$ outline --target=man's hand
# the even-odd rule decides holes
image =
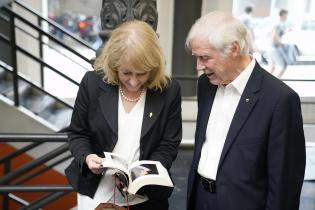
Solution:
[[[95,154],[91,154],[87,156],[85,161],[89,169],[95,174],[101,174],[104,170],[103,165],[102,167],[103,158],[100,157]]]

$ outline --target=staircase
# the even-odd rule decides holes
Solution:
[[[17,108],[22,107],[26,110],[28,115],[45,122],[52,131],[59,131],[64,129],[69,125],[72,112],[73,103],[79,83],[84,73],[92,68],[90,62],[95,53],[93,49],[90,45],[52,21],[44,18],[35,11],[19,1],[13,1],[12,6],[4,6],[0,8],[0,46],[3,50],[0,54],[0,94],[8,100],[0,100],[0,103],[5,103],[14,104]],[[61,86],[65,88],[61,92],[65,92],[69,89],[64,83],[66,83],[74,89],[70,97],[65,98],[53,90],[58,88],[60,80],[65,81]],[[50,31],[60,30],[64,34],[68,44],[54,35]],[[90,54],[82,54],[72,46],[79,46]],[[47,81],[53,83],[53,87],[48,88]],[[37,21],[30,21],[35,18]],[[58,76],[59,78],[55,81]]]
[[[20,105],[33,113],[37,116],[45,120],[52,125],[55,130],[61,130],[69,125],[72,112],[72,107],[62,102],[43,90],[28,82],[20,78],[17,83],[18,85],[18,93]],[[0,65],[0,94],[1,94],[14,102],[13,72],[6,70]]]

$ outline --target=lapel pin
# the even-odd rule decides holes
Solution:
[[[246,102],[249,102],[251,100],[248,98],[246,98]]]
[[[149,117],[152,118],[153,114],[154,113],[150,112]]]

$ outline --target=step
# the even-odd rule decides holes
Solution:
[[[0,80],[1,82],[1,78],[6,74],[6,72],[0,65]]]
[[[35,95],[34,93],[32,94],[30,93],[29,95],[25,96],[24,100],[21,103],[22,105],[37,115],[38,115],[42,112],[47,108],[53,105],[56,101],[55,99],[48,95]]]
[[[61,109],[57,110],[54,116],[54,119],[52,119],[52,123],[57,127],[61,129],[65,128],[65,127],[69,126],[71,119],[72,113],[72,109],[66,108]]]
[[[71,109],[60,104],[56,102],[52,105],[52,106],[46,109],[38,115],[43,118],[55,126],[60,129],[62,129],[68,126],[70,122],[72,113],[72,109]]]
[[[10,83],[6,84],[7,86],[7,88],[5,90],[1,91],[2,94],[8,98],[12,100],[14,100],[14,89],[12,83],[12,81],[10,81]],[[21,80],[19,80],[18,83],[19,87],[18,85],[19,96],[21,96],[26,92],[28,91],[31,86],[30,84]],[[11,85],[10,84],[11,82]]]

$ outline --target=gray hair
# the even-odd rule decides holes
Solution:
[[[249,38],[246,27],[239,21],[235,18],[225,13],[217,11],[215,11],[203,16],[197,20],[190,30],[186,39],[186,43],[185,44],[188,49],[191,49],[191,41],[196,38],[201,39],[207,39],[211,47],[220,52],[222,56],[226,56],[230,52],[232,43],[237,42],[240,47],[240,54],[245,55],[249,53]]]

